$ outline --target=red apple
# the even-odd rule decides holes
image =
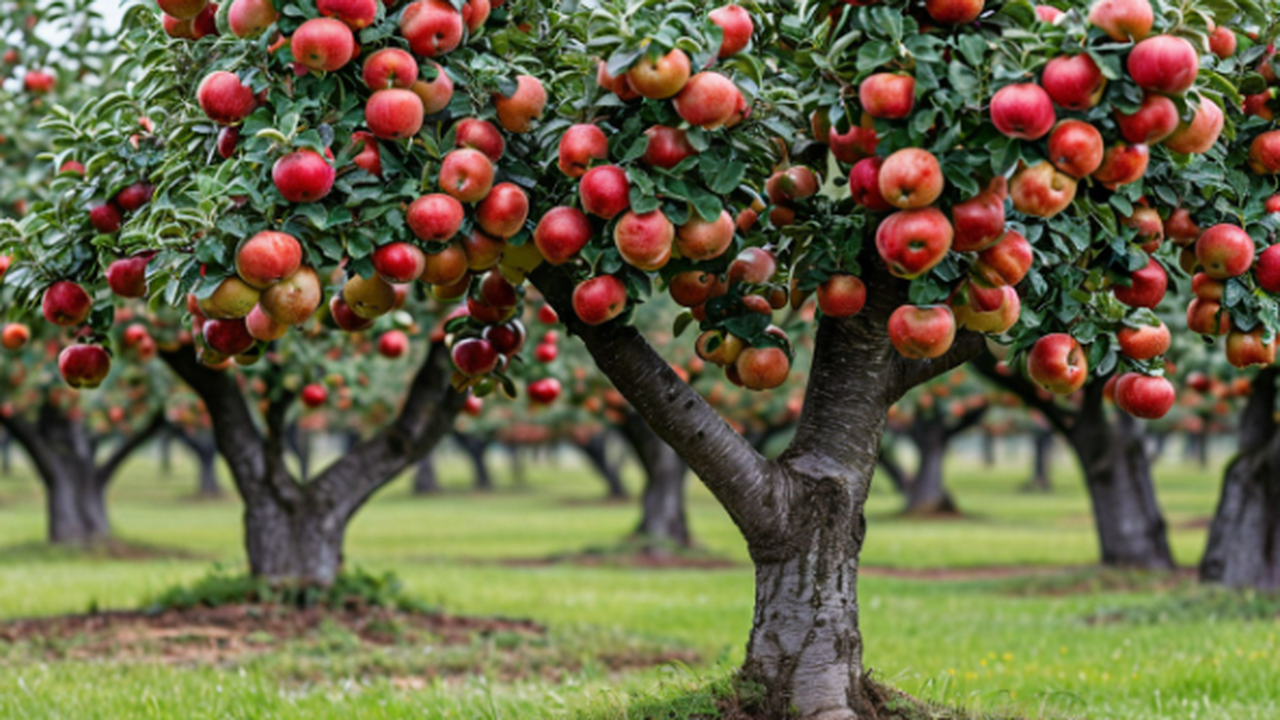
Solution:
[[[442,162],[439,179],[439,185],[443,191],[464,203],[473,203],[482,200],[491,190],[495,172],[492,164],[484,154],[476,150],[465,148],[454,150],[448,153]]]
[[[1145,419],[1157,419],[1163,417],[1172,407],[1176,398],[1176,393],[1171,383],[1163,377],[1155,377],[1132,372],[1121,375],[1115,386],[1115,401],[1119,408],[1132,416]]]
[[[243,39],[256,37],[266,30],[277,21],[278,15],[271,0],[232,0],[227,15],[227,20],[229,28],[236,37]]]
[[[454,83],[443,67],[436,63],[432,62],[430,72],[434,73],[430,79],[417,79],[409,89],[418,96],[423,106],[424,115],[432,116],[442,112],[450,105],[454,94]]]
[[[676,274],[668,280],[668,291],[674,301],[681,306],[690,308],[700,306],[712,297],[721,294],[727,290],[717,274],[695,270]]]
[[[1154,12],[1149,0],[1095,0],[1089,11],[1088,19],[1090,23],[1100,28],[1113,40],[1119,42],[1138,41],[1150,34],[1154,21]]]
[[[91,297],[81,286],[71,281],[62,280],[54,283],[44,292],[42,299],[42,312],[47,321],[63,327],[71,327],[81,324],[88,318],[93,305]]]
[[[306,203],[319,201],[328,195],[334,182],[336,174],[334,169],[324,157],[310,149],[302,149],[289,153],[276,161],[272,170],[272,179],[277,189],[287,201],[295,203]]]
[[[728,122],[734,113],[741,94],[736,85],[729,78],[714,72],[700,72],[690,78],[673,100],[673,105],[680,117],[691,125],[707,129],[717,128]]]
[[[365,118],[371,132],[378,138],[390,140],[405,139],[417,135],[424,122],[425,111],[421,98],[413,91],[399,88],[377,90],[368,100],[365,107]]]
[[[1265,291],[1276,294],[1280,294],[1280,244],[1273,244],[1258,255],[1255,271],[1259,286]]]
[[[1204,335],[1220,335],[1228,333],[1232,329],[1229,314],[1218,301],[1206,300],[1198,297],[1191,300],[1187,310],[1187,327],[1189,331]]]
[[[978,332],[990,334],[1003,334],[1013,327],[1020,315],[1021,302],[1016,290],[1008,285],[995,288],[985,288],[973,283],[965,285],[958,298],[954,297],[950,304],[958,326]]]
[[[272,285],[297,271],[302,261],[302,246],[296,238],[285,233],[273,231],[263,231],[246,240],[237,251],[235,261],[237,274],[249,285],[262,290]]]
[[[1202,97],[1197,109],[1190,123],[1180,123],[1176,131],[1162,142],[1165,147],[1175,152],[1187,154],[1199,154],[1204,153],[1214,146],[1221,134],[1226,123],[1222,108],[1210,99]]]
[[[1041,4],[1035,6],[1035,10],[1038,20],[1045,23],[1054,24],[1066,14],[1062,11],[1055,7]]]
[[[1100,69],[1090,55],[1083,53],[1077,55],[1057,57],[1049,61],[1042,74],[1041,83],[1044,89],[1055,103],[1061,108],[1076,111],[1085,111],[1097,105],[1101,98],[1106,86],[1106,80]]]
[[[1162,266],[1153,258],[1149,258],[1146,266],[1130,274],[1131,285],[1127,287],[1120,285],[1113,286],[1112,291],[1114,296],[1122,303],[1131,307],[1155,308],[1164,297],[1167,289],[1168,280],[1167,275]]]
[[[1164,223],[1155,209],[1147,207],[1136,207],[1131,215],[1121,218],[1121,226],[1135,228],[1138,232],[1137,239],[1143,250],[1148,253],[1153,253],[1157,250],[1164,239]]]
[[[156,0],[157,4],[165,14],[179,20],[191,20],[198,16],[206,7],[208,0]]]
[[[123,212],[135,212],[148,203],[154,194],[154,186],[142,182],[129,185],[117,193],[113,200]]]
[[[1033,263],[1034,255],[1031,245],[1020,232],[1009,230],[996,243],[980,252],[972,268],[974,278],[984,284],[991,286],[1017,285],[1023,279]]]
[[[1078,182],[1070,176],[1060,172],[1049,162],[1043,161],[1019,171],[1010,182],[1010,193],[1015,209],[1022,213],[1044,218],[1051,218],[1069,206],[1075,197]]]
[[[409,43],[410,49],[415,55],[431,58],[441,56],[457,48],[461,42],[463,34],[463,20],[461,15],[448,0],[418,0],[406,6],[401,16],[399,24],[400,32]]]
[[[849,188],[852,199],[858,204],[875,212],[889,210],[894,207],[884,199],[880,192],[879,183],[880,170],[883,164],[883,159],[878,157],[868,157],[857,161],[850,172]]]
[[[880,223],[876,235],[876,248],[894,276],[910,279],[923,275],[939,263],[950,249],[953,238],[953,228],[944,214],[935,207],[900,211],[889,216]]]
[[[1193,86],[1199,70],[1199,56],[1190,42],[1180,37],[1165,35],[1159,35],[1139,41],[1129,55],[1127,61],[1128,72],[1137,85],[1147,91],[1168,94],[1182,94]]]
[[[406,215],[407,222],[416,237],[427,242],[445,242],[457,235],[464,218],[464,210],[462,204],[452,196],[442,193],[432,193],[417,199],[410,205]]]
[[[26,325],[19,323],[8,323],[0,334],[0,346],[2,346],[7,350],[15,352],[21,349],[29,342],[31,335],[30,330]]]
[[[463,20],[470,33],[474,34],[478,32],[490,16],[492,9],[492,5],[489,0],[466,0],[461,10]],[[500,0],[498,4],[502,4]]]
[[[925,0],[925,10],[933,20],[939,23],[954,25],[962,25],[971,23],[978,18],[984,8],[984,0]]]
[[[587,217],[578,209],[562,206],[551,209],[540,220],[534,232],[534,242],[546,261],[554,265],[564,264],[574,257],[590,240],[594,232]]]
[[[1256,365],[1263,366],[1269,366],[1274,364],[1276,359],[1276,342],[1274,338],[1269,342],[1263,342],[1265,327],[1259,326],[1247,332],[1237,330],[1229,331],[1226,342],[1226,358],[1231,365],[1238,368],[1245,368]]]
[[[477,272],[489,269],[497,265],[501,259],[506,248],[506,242],[500,238],[492,238],[477,229],[473,229],[471,233],[462,235],[462,243],[467,255],[469,269]]]
[[[860,125],[851,127],[844,135],[840,133],[833,127],[828,130],[826,137],[829,146],[834,157],[841,162],[852,164],[865,158],[874,156],[878,142],[878,137],[871,116],[863,113]]]
[[[225,126],[220,129],[217,137],[216,146],[218,154],[224,159],[229,159],[235,154],[239,139],[239,128],[235,126]]]
[[[243,84],[235,74],[225,71],[216,71],[204,77],[197,90],[197,100],[202,110],[211,121],[226,125],[236,124],[248,117],[257,106],[257,99],[252,90]]]
[[[782,385],[789,375],[790,361],[785,351],[777,347],[750,347],[742,350],[735,360],[733,367],[742,386],[748,389],[757,391],[773,389]]]
[[[630,184],[625,171],[620,167],[613,165],[600,165],[589,170],[583,176],[578,186],[583,210],[588,213],[606,219],[611,219],[629,207]]]
[[[686,223],[677,229],[676,246],[681,256],[691,261],[702,261],[714,259],[724,254],[733,242],[735,226],[733,218],[723,209],[715,221],[708,222],[694,212]]]
[[[599,87],[604,90],[613,93],[625,103],[640,97],[638,92],[632,87],[626,73],[616,77],[609,74],[607,68],[607,63],[603,60],[598,63],[596,80]]]
[[[717,57],[724,58],[737,54],[746,48],[750,41],[754,30],[754,26],[750,13],[740,6],[731,4],[712,10],[708,15],[708,20],[722,29],[722,38]]]
[[[486,327],[483,333],[483,337],[491,342],[496,350],[503,355],[510,356],[520,352],[527,338],[527,334],[522,322],[514,319],[505,323]]]
[[[1254,173],[1261,175],[1273,175],[1280,172],[1280,130],[1270,130],[1257,135],[1250,145],[1249,160],[1249,166]]]
[[[241,354],[251,349],[257,340],[250,334],[244,318],[238,319],[208,320],[203,323],[202,334],[205,344],[211,349],[220,354],[230,356]]]
[[[1195,250],[1197,259],[1204,268],[1204,272],[1212,279],[1220,280],[1241,275],[1249,270],[1253,263],[1255,250],[1252,238],[1242,228],[1229,224],[1219,224],[1211,227],[1203,233],[1196,243]]]
[[[123,222],[123,216],[119,207],[114,203],[108,202],[91,209],[89,213],[89,221],[94,230],[101,234],[114,234],[121,229]]]
[[[1145,145],[1131,145],[1120,143],[1108,148],[1098,169],[1092,175],[1094,179],[1113,190],[1122,185],[1138,181],[1145,175],[1150,159],[1149,147]]]
[[[113,261],[107,269],[106,274],[107,282],[113,293],[120,297],[129,298],[142,298],[147,296],[148,289],[146,275],[147,265],[153,254],[149,253],[144,253]]]
[[[958,252],[975,252],[983,250],[999,240],[1004,233],[1005,213],[1004,205],[1007,195],[1007,182],[1003,176],[997,176],[990,181],[987,187],[975,196],[952,207],[952,220],[954,231],[954,240],[952,249]]]
[[[282,338],[288,333],[289,325],[278,322],[265,313],[260,306],[255,306],[244,320],[246,329],[254,339],[263,342],[269,342]]]
[[[300,394],[300,400],[307,408],[316,409],[326,404],[328,397],[328,391],[323,385],[316,383],[312,383],[304,386]]]
[[[682,89],[689,80],[691,71],[689,58],[682,50],[675,48],[664,55],[646,54],[631,67],[626,74],[626,78],[632,88],[643,97],[656,100],[673,97]]]
[[[1221,59],[1227,59],[1235,54],[1237,47],[1237,39],[1234,32],[1224,26],[1216,26],[1210,34],[1210,50]]]
[[[355,38],[350,27],[341,21],[330,18],[313,18],[302,23],[295,31],[290,40],[290,47],[296,62],[315,72],[334,72],[342,68],[355,56],[357,48]]]
[[[355,314],[339,293],[332,297],[330,303],[330,314],[335,324],[340,329],[349,333],[358,332],[369,328],[374,324],[374,320],[361,317]]]
[[[834,317],[847,317],[855,315],[864,307],[866,299],[866,286],[857,276],[845,274],[837,274],[831,276],[818,287],[816,295],[819,309],[826,315]]]
[[[660,125],[656,125],[645,131],[648,140],[644,154],[641,159],[647,166],[671,169],[687,158],[696,155],[697,151],[688,141],[686,132],[681,129]]]
[[[334,18],[345,23],[353,30],[360,30],[373,24],[377,16],[378,5],[376,0],[317,0],[316,7],[322,16]]]
[[[615,244],[623,260],[633,266],[646,271],[654,271],[665,265],[670,259],[675,232],[673,225],[659,209],[642,215],[629,210],[618,220],[613,232]]]
[[[531,129],[533,120],[540,118],[547,102],[547,94],[541,82],[532,76],[521,75],[517,76],[517,88],[510,97],[494,92],[492,99],[500,125],[510,133],[528,133]]]
[[[561,390],[561,384],[559,380],[553,377],[547,377],[530,382],[527,388],[528,394],[531,402],[540,405],[546,405],[552,403],[559,397]]]
[[[420,70],[417,60],[409,53],[398,48],[385,48],[375,52],[364,61],[361,76],[367,87],[373,91],[391,88],[409,89],[418,80]]]
[[[763,248],[757,247],[750,247],[743,250],[730,265],[728,273],[728,283],[764,284],[770,281],[777,271],[777,261],[773,253]]]
[[[874,118],[889,119],[900,119],[908,117],[914,108],[915,96],[915,79],[909,75],[890,73],[876,73],[863,80],[859,87],[859,101],[864,111]]]
[[[1037,140],[1045,136],[1052,128],[1056,119],[1052,98],[1044,89],[1033,83],[1024,83],[1004,86],[992,98],[989,111],[992,122],[1001,133],[1009,137],[1027,140]]]
[[[64,380],[70,387],[78,389],[93,389],[99,387],[110,372],[110,356],[101,346],[88,344],[76,344],[64,348],[60,353],[58,359],[59,371]]]
[[[381,151],[374,134],[367,132],[360,131],[352,134],[352,147],[359,149],[352,160],[353,164],[374,176],[381,178],[382,174],[381,157]]]
[[[419,248],[406,242],[393,242],[378,248],[371,257],[376,273],[389,283],[398,284],[408,283],[419,278],[426,268],[426,256]]]
[[[1049,159],[1057,169],[1076,178],[1083,178],[1095,172],[1102,164],[1105,150],[1102,135],[1093,125],[1083,121],[1071,119],[1063,121],[1057,125],[1049,136],[1048,145]]]
[[[767,179],[765,189],[771,203],[780,204],[810,197],[818,192],[820,185],[814,172],[807,167],[801,166],[795,166],[782,170],[776,171]]]
[[[487,121],[471,118],[467,118],[459,121],[455,128],[456,146],[460,148],[469,148],[477,150],[483,153],[494,163],[498,162],[504,153],[505,141],[495,126]]]
[[[527,194],[513,183],[505,182],[495,185],[487,196],[477,205],[475,215],[476,222],[485,233],[500,238],[509,238],[517,234],[524,227],[529,211],[529,200]]]
[[[912,359],[931,359],[940,357],[948,351],[953,343],[956,331],[955,318],[950,308],[944,305],[923,306],[903,305],[892,313],[888,322],[889,339],[897,351],[905,357]]]
[[[918,209],[932,204],[941,195],[945,182],[939,162],[933,154],[920,148],[907,148],[897,151],[884,160],[879,172],[879,188],[881,196],[892,205],[900,209]]]
[[[1036,341],[1027,357],[1027,371],[1032,381],[1048,392],[1061,395],[1068,395],[1080,389],[1088,379],[1088,367],[1086,354],[1074,337],[1064,333],[1054,333],[1045,336]]]
[[[423,272],[418,279],[424,283],[441,286],[452,286],[467,278],[469,267],[467,255],[461,244],[453,242],[437,253],[428,253],[425,258]]]
[[[318,275],[313,268],[302,266],[295,272],[262,292],[258,301],[258,305],[264,313],[276,322],[289,326],[302,324],[312,317],[323,303],[323,289]]]
[[[535,348],[534,357],[537,362],[545,364],[555,361],[558,356],[558,350],[557,346],[553,344],[541,343]]]
[[[1171,334],[1169,328],[1162,322],[1158,321],[1156,326],[1144,324],[1138,327],[1123,327],[1117,333],[1118,344],[1122,354],[1134,360],[1150,360],[1167,352],[1171,344]]]
[[[1135,144],[1153,144],[1161,141],[1170,136],[1178,128],[1179,120],[1177,108],[1171,99],[1160,94],[1146,93],[1140,109],[1133,114],[1115,113],[1115,119],[1125,140]]]
[[[572,304],[576,315],[584,322],[590,325],[598,325],[613,319],[622,313],[626,306],[627,296],[625,285],[616,277],[609,275],[603,275],[586,280],[576,286],[572,295]]]
[[[593,160],[603,160],[607,158],[608,150],[608,141],[603,131],[598,126],[591,124],[576,124],[569,127],[561,137],[558,152],[559,157],[558,166],[565,175],[572,178],[580,178],[587,172]]]

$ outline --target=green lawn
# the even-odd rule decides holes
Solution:
[[[358,516],[348,536],[348,561],[370,571],[394,570],[414,596],[454,613],[525,616],[549,625],[552,638],[589,655],[591,648],[641,639],[695,649],[707,662],[699,667],[668,666],[617,677],[590,665],[559,685],[530,681],[508,684],[477,676],[406,689],[394,678],[343,660],[341,650],[315,658],[284,649],[247,662],[209,667],[131,663],[45,661],[0,645],[0,717],[122,718],[647,717],[640,707],[697,705],[696,689],[724,678],[740,657],[751,614],[750,569],[645,571],[567,566],[508,568],[493,560],[542,557],[616,542],[635,522],[635,507],[594,503],[604,488],[571,457],[529,468],[530,486],[510,488],[501,455],[491,458],[502,489],[488,498],[466,493],[467,467],[454,458],[439,465],[448,493],[427,499],[411,498],[405,482],[388,488]],[[898,518],[899,501],[882,482],[873,497],[861,590],[866,661],[881,679],[924,698],[975,709],[1011,710],[1030,717],[1149,718],[1280,718],[1280,626],[1275,615],[1256,621],[1233,609],[1244,604],[1182,583],[1177,589],[1122,592],[1027,592],[1054,581],[995,579],[903,580],[873,568],[962,568],[1005,565],[1083,566],[1097,557],[1088,508],[1076,471],[1064,452],[1056,469],[1057,492],[1049,497],[1016,493],[1026,474],[1027,458],[1009,456],[996,468],[984,468],[962,453],[952,461],[950,483],[968,518],[933,522]],[[89,607],[135,607],[167,586],[199,578],[216,562],[240,564],[238,505],[232,501],[199,504],[186,498],[195,484],[193,469],[181,463],[167,479],[145,456],[126,467],[110,498],[116,533],[130,541],[189,551],[195,559],[98,560],[39,548],[44,522],[38,488],[21,467],[0,485],[0,618],[85,611]],[[1173,456],[1157,469],[1160,499],[1169,518],[1176,557],[1185,566],[1196,563],[1205,538],[1202,522],[1213,511],[1219,470],[1202,471]],[[693,528],[706,549],[745,563],[745,549],[725,515],[700,486],[693,486],[690,499]],[[299,656],[324,671],[298,676]]]

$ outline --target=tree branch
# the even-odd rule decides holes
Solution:
[[[776,496],[789,492],[776,468],[725,422],[711,406],[673,371],[668,363],[654,351],[636,328],[615,321],[594,327],[579,321],[571,305],[573,284],[565,270],[543,262],[529,278],[557,312],[569,331],[581,338],[599,368],[654,431],[682,457],[725,508],[749,542],[777,533],[781,519],[775,509],[789,507]]]
[[[99,488],[105,488],[112,479],[122,463],[134,452],[158,433],[165,425],[166,421],[164,408],[162,407],[153,412],[151,419],[144,428],[123,441],[111,454],[103,464],[99,465],[95,471],[95,482]]]
[[[38,476],[42,479],[53,477],[57,474],[58,457],[52,453],[43,441],[39,432],[34,426],[16,415],[11,417],[0,415],[0,423],[9,433],[24,449],[38,470]]]
[[[947,427],[945,431],[945,436],[948,441],[958,435],[979,424],[988,412],[990,406],[985,403],[982,405],[971,409],[967,411],[960,417],[956,423]]]
[[[1055,429],[1064,435],[1069,435],[1077,423],[1077,414],[1062,407],[1052,400],[1042,397],[1035,385],[1017,373],[1006,375],[996,371],[997,361],[989,352],[980,356],[973,361],[974,368],[993,383],[1017,396],[1028,406],[1038,410]]]
[[[1276,384],[1278,373],[1276,368],[1269,367],[1259,371],[1250,384],[1252,391],[1239,420],[1239,449],[1241,454],[1248,454],[1256,451],[1267,445],[1276,433],[1275,406],[1277,391]]]

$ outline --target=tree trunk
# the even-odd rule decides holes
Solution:
[[[412,488],[412,494],[416,496],[421,495],[428,495],[438,493],[440,489],[432,454],[428,454],[418,461],[416,466]]]
[[[616,463],[610,461],[608,450],[608,431],[602,431],[589,437],[585,443],[577,445],[607,486],[607,499],[624,499],[628,498],[628,493],[622,481],[620,472]]]
[[[1240,453],[1227,468],[1219,502],[1211,527],[1205,553],[1200,565],[1200,577],[1203,582],[1218,583],[1233,587],[1249,587],[1264,590],[1280,590],[1280,437],[1273,413],[1276,396],[1276,370],[1269,369],[1259,372],[1253,382],[1253,390],[1240,422]]]
[[[984,431],[981,436],[981,440],[982,462],[984,467],[991,468],[997,465],[997,458],[996,437],[992,432]]]
[[[217,478],[216,464],[217,458],[216,452],[203,453],[197,453],[197,459],[199,466],[199,484],[197,490],[197,497],[210,499],[222,497],[222,490]]]
[[[487,467],[486,456],[490,441],[486,438],[476,435],[468,434],[454,431],[453,436],[458,445],[465,451],[472,463],[474,471],[473,490],[480,492],[488,492],[493,490],[494,486],[492,478]]]
[[[1052,487],[1049,470],[1050,459],[1055,435],[1051,429],[1046,428],[1035,431],[1032,438],[1033,452],[1033,475],[1023,487],[1024,492],[1039,492],[1048,493],[1052,492]]]
[[[348,519],[307,502],[290,505],[279,501],[268,493],[246,498],[245,519],[245,541],[251,575],[275,583],[327,586],[333,582],[342,568],[342,548]]]
[[[168,427],[164,431],[160,432],[158,438],[160,472],[165,479],[171,477],[173,468],[172,461],[172,442],[174,435],[181,432],[181,431],[174,427]]]
[[[49,456],[37,467],[46,490],[49,542],[56,544],[89,544],[104,540],[111,534],[105,507],[104,488],[97,487],[98,478],[94,461],[94,448],[82,423],[74,420],[47,404],[41,407],[37,425],[42,453]]]
[[[11,457],[12,439],[10,433],[0,431],[0,474],[7,476],[11,475],[12,471],[12,461]]]
[[[298,423],[294,422],[288,425],[286,432],[286,443],[297,459],[299,466],[299,475],[302,482],[307,483],[310,478],[311,454],[311,445],[310,436],[299,427]]]
[[[1081,464],[1090,495],[1104,565],[1156,570],[1172,569],[1174,565],[1167,538],[1167,527],[1155,495],[1146,448],[1138,422],[1128,414],[1117,411],[1114,423],[1107,423],[1098,402],[1098,413],[1086,412],[1079,425],[1069,436]],[[1100,388],[1089,387],[1087,393],[1101,393]],[[1091,385],[1100,385],[1102,380],[1095,380]]]
[[[920,515],[949,514],[959,512],[955,502],[945,487],[943,479],[943,465],[949,440],[946,426],[941,418],[916,419],[910,434],[919,452],[919,465],[916,475],[906,488],[907,504],[905,513]]]
[[[688,524],[685,506],[685,481],[688,467],[677,452],[653,432],[638,414],[629,411],[622,427],[622,433],[632,448],[645,474],[645,483],[641,498],[642,516],[634,535],[652,549],[667,547],[691,547],[693,543]]]

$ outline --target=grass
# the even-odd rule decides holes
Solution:
[[[605,488],[570,456],[529,467],[530,484],[485,497],[466,492],[467,467],[455,457],[439,463],[447,494],[425,499],[409,497],[407,480],[384,490],[356,519],[347,538],[348,561],[372,573],[395,571],[411,597],[453,613],[530,617],[570,647],[597,649],[640,642],[695,650],[706,662],[695,667],[673,664],[619,676],[590,663],[563,682],[499,682],[490,677],[440,679],[408,687],[392,672],[357,670],[358,664],[303,655],[313,672],[297,673],[300,657],[284,650],[226,665],[184,667],[132,662],[52,662],[0,649],[0,717],[367,718],[691,717],[707,712],[741,654],[752,611],[752,581],[744,546],[722,510],[700,486],[690,490],[691,527],[708,551],[744,563],[727,570],[649,570],[561,565],[509,568],[498,560],[543,557],[607,545],[625,535],[637,519],[635,504],[592,503]],[[961,446],[950,464],[950,482],[966,518],[940,521],[901,518],[899,501],[882,482],[873,493],[860,589],[866,662],[883,681],[926,699],[979,712],[1013,712],[1030,717],[1247,719],[1280,717],[1280,631],[1273,599],[1209,592],[1189,583],[1102,578],[1082,568],[1097,560],[1089,507],[1076,470],[1061,452],[1052,496],[1019,494],[1030,461],[1008,452],[995,468],[984,468]],[[175,584],[195,582],[216,562],[234,566],[242,562],[237,502],[191,502],[195,468],[180,463],[167,479],[150,457],[129,464],[111,493],[112,520],[119,535],[135,544],[182,551],[175,557],[92,557],[40,548],[44,522],[38,487],[20,466],[13,478],[0,478],[0,618],[80,612],[90,607],[136,607]],[[1155,474],[1176,557],[1185,566],[1197,562],[1218,487],[1220,466],[1204,471],[1177,460],[1174,449]],[[876,568],[975,568],[1012,565],[1047,567],[1048,579],[910,579],[877,572]],[[507,480],[501,453],[491,458],[500,484]]]

